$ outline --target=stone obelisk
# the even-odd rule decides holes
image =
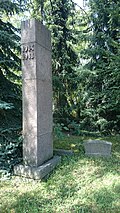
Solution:
[[[53,157],[52,125],[53,121],[52,114],[52,76],[51,53],[51,35],[49,30],[45,26],[35,19],[31,19],[22,22],[21,27],[21,44],[22,66],[22,72],[23,92],[22,90],[23,98],[23,165],[17,165],[14,169],[14,173],[23,176],[32,178],[37,179],[41,178],[48,174],[58,163],[60,161],[60,157],[57,156]]]

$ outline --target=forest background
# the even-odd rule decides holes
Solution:
[[[2,160],[0,164],[1,168],[6,163],[8,166],[10,157],[12,155],[13,165],[16,161],[15,156],[17,156],[17,162],[21,156],[22,145],[21,144],[22,139],[21,135],[22,127],[22,96],[21,92],[22,82],[22,77],[20,57],[20,21],[33,17],[41,21],[51,31],[52,39],[52,61],[53,83],[53,104],[54,132],[59,137],[61,133],[78,135],[89,134],[100,134],[107,135],[119,134],[120,130],[120,54],[120,0],[95,0],[83,1],[83,7],[79,6],[72,0],[0,0],[0,87],[0,156]]]

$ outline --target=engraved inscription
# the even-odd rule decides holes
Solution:
[[[34,59],[34,44],[26,44],[28,45],[23,45],[22,48],[21,52],[22,54],[22,60],[29,60]]]

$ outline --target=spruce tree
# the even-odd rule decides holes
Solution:
[[[119,36],[120,16],[119,18],[120,6],[120,0],[90,0],[90,20],[89,25],[91,29],[91,33],[89,33],[89,44],[88,48],[86,52],[88,59],[89,57],[89,62],[87,66],[92,72],[93,74],[89,81],[87,89],[88,95],[88,103],[89,108],[94,109],[95,114],[96,124],[99,128],[99,130],[108,132],[115,131],[119,132],[120,128],[120,107],[119,109],[120,101],[120,64],[119,57],[120,51]]]
[[[12,16],[20,11],[20,1],[4,0],[6,1],[0,0],[0,53],[0,122],[1,128],[6,128],[15,126],[20,125],[21,121],[20,116],[21,118],[21,111],[20,113],[21,103],[21,91],[20,86],[18,83],[20,79],[21,75],[20,60],[20,31],[14,27],[10,20]]]
[[[76,33],[74,25],[75,23],[75,4],[70,0],[55,0],[57,1],[49,0],[43,1],[35,0],[33,4],[33,16],[39,19],[47,25],[51,32],[52,36],[52,61],[53,83],[54,115],[55,119],[60,122],[64,122],[68,119],[65,118],[72,118],[72,104],[73,106],[72,93],[75,88],[77,84],[76,79],[75,67],[78,65],[78,57],[77,52],[75,48],[75,45],[77,41]]]

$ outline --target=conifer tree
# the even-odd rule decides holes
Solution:
[[[109,132],[114,131],[119,131],[120,125],[120,106],[119,108],[120,102],[120,64],[119,57],[120,51],[119,34],[120,18],[119,14],[120,10],[120,0],[90,0],[90,20],[89,25],[91,29],[91,32],[89,36],[89,46],[86,52],[89,59],[89,62],[87,66],[93,73],[92,77],[89,79],[88,88],[87,86],[89,108],[94,109],[96,119],[96,123],[100,130]]]
[[[71,108],[72,102],[72,95],[71,97],[72,92],[76,87],[76,76],[75,69],[74,69],[78,64],[78,56],[74,46],[76,44],[77,40],[76,34],[74,26],[75,22],[75,4],[70,0],[55,0],[57,1],[49,0],[42,1],[40,0],[35,0],[33,4],[33,16],[41,20],[47,25],[51,32],[52,36],[52,62],[53,80],[54,114],[55,118],[63,123],[67,118],[71,117],[72,107]]]
[[[1,117],[0,122],[1,127],[6,127],[6,128],[13,123],[16,125],[14,121],[15,117],[20,116],[21,98],[21,91],[20,87],[17,83],[19,80],[21,75],[20,60],[20,31],[14,27],[10,20],[12,16],[20,11],[20,1],[4,0],[6,1],[0,0],[0,52],[0,119]],[[20,118],[16,120],[18,121],[19,122]],[[7,109],[11,109],[10,111]]]

